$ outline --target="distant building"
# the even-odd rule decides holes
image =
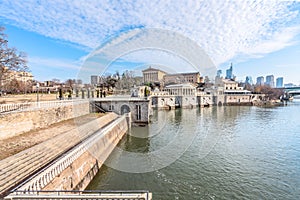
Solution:
[[[99,84],[99,80],[100,80],[99,76],[95,75],[92,75],[91,78],[91,83],[92,85],[96,85]]]
[[[246,84],[252,85],[253,83],[252,77],[251,76],[247,76],[245,81],[245,85]]]
[[[183,84],[178,84],[170,85],[165,87],[164,91],[168,92],[170,95],[187,96],[196,96],[197,92],[197,87],[190,83],[185,83]]]
[[[76,84],[80,85],[84,84],[83,83],[81,79],[77,79],[76,82]]]
[[[238,90],[243,90],[243,87],[239,87],[238,84],[238,82],[227,79],[224,79],[223,82],[223,87],[225,91],[231,91],[235,90],[233,91]]]
[[[269,75],[267,76],[266,77],[266,85],[271,86],[269,87],[274,87],[275,86],[274,79],[274,75]]]
[[[258,77],[257,78],[256,85],[260,85],[260,86],[264,85],[264,77],[262,76]]]
[[[193,72],[189,73],[184,73],[168,74],[164,75],[164,84],[172,84],[189,83],[200,83],[200,73],[198,72]]]
[[[144,83],[159,83],[164,85],[171,84],[190,83],[200,83],[201,81],[200,73],[198,72],[183,73],[169,74],[161,70],[150,67],[142,71],[143,73],[143,79]]]
[[[142,71],[143,75],[143,79],[144,83],[159,83],[163,81],[164,75],[168,74],[167,73],[161,70],[153,68],[150,65],[150,67]]]
[[[220,79],[222,72],[222,70],[217,70],[217,77],[219,77]]]
[[[6,68],[5,67],[3,71],[5,72],[0,78],[0,86],[3,86],[10,83],[12,80],[16,80],[20,82],[25,83],[31,81],[33,81],[33,75],[29,72],[22,71],[18,71],[10,70]]]
[[[246,90],[239,86],[238,82],[228,79],[223,79],[222,81],[222,85],[216,88],[214,92],[215,97],[214,98],[214,104],[219,105],[250,105],[252,100],[252,95],[250,91]]]
[[[233,73],[233,71],[232,62],[230,68],[226,70],[226,77],[224,78],[229,79],[233,79],[234,78]]]
[[[279,88],[283,87],[283,77],[278,77],[276,80],[276,87]]]
[[[292,83],[287,83],[289,84],[284,84],[284,87],[294,87],[297,86]]]
[[[53,87],[55,85],[54,81],[48,80],[49,81],[44,81],[44,85],[47,87]]]

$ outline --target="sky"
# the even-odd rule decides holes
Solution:
[[[113,73],[117,71],[132,70],[139,71],[149,65],[158,66],[165,66],[164,70],[172,72],[200,71],[201,75],[214,76],[217,69],[221,69],[224,77],[227,68],[233,63],[233,72],[239,80],[244,81],[247,76],[252,76],[254,82],[258,76],[274,75],[276,77],[284,77],[284,83],[300,84],[300,1],[278,1],[272,0],[252,1],[233,0],[229,1],[211,0],[198,1],[194,0],[179,1],[171,0],[121,0],[63,0],[0,0],[0,25],[6,28],[5,32],[8,36],[9,45],[27,53],[29,67],[36,80],[42,81],[57,78],[63,81],[69,78],[82,78],[94,74]]]

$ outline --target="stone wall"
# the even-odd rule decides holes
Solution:
[[[39,128],[44,128],[52,124],[73,118],[88,114],[90,110],[89,102],[87,101],[79,104],[69,105],[58,107],[53,107],[40,109],[29,111],[15,112],[3,114],[0,115],[0,139],[4,139],[19,135],[25,132]]]
[[[235,95],[231,95],[227,94],[229,95],[225,95],[225,101],[226,105],[251,105],[252,103],[252,96],[254,95],[250,94]]]
[[[98,139],[93,140],[93,143],[88,145],[86,151],[78,158],[74,161],[65,169],[53,179],[50,183],[45,186],[42,190],[84,190],[99,170],[102,165],[118,143],[126,133],[128,129],[128,125],[125,116],[116,122],[113,127],[104,133],[102,137],[98,137]]]
[[[181,105],[179,105],[183,108],[191,108],[199,106],[197,99],[197,97],[195,96],[183,96],[182,98]]]
[[[165,96],[151,96],[150,101],[151,106],[152,108],[156,108],[160,110],[164,110],[175,109],[175,100],[176,102],[175,96],[167,95],[163,95]]]
[[[212,95],[204,94],[206,95],[197,96],[198,100],[198,105],[199,103],[200,107],[204,107],[213,105],[213,97]]]
[[[131,121],[133,125],[144,125],[149,123],[150,107],[150,105],[149,100],[146,99],[142,100],[138,100],[131,99],[127,100],[107,100],[95,101],[95,111],[97,111],[97,107],[107,111],[114,112],[119,115],[122,115],[129,112],[131,113]]]
[[[150,99],[150,103],[152,108],[155,108],[160,110],[163,109],[174,109],[175,107],[188,108],[192,108],[200,106],[200,107],[209,106],[213,104],[213,99],[212,95],[208,95],[194,96],[193,95],[187,96],[189,95],[181,96],[169,95],[165,95],[163,96],[152,96]]]

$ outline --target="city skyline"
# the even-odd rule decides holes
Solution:
[[[251,76],[254,80],[258,77],[272,74],[276,77],[284,77],[284,83],[300,84],[300,67],[300,60],[299,56],[300,50],[300,31],[299,2],[271,2],[267,1],[251,2],[234,1],[219,3],[208,1],[198,2],[190,1],[186,3],[176,2],[171,3],[147,1],[133,3],[124,1],[120,2],[111,1],[106,3],[71,1],[53,1],[49,2],[31,1],[13,2],[4,0],[0,4],[1,11],[0,13],[1,25],[6,28],[5,32],[8,36],[9,46],[13,46],[28,54],[28,64],[36,80],[50,80],[55,77],[64,80],[71,78],[76,78],[84,60],[91,51],[99,46],[104,45],[107,41],[116,42],[114,38],[120,39],[122,35],[128,32],[150,28],[166,29],[180,34],[191,39],[205,51],[218,69],[224,72],[233,63],[234,74],[238,80],[245,81],[247,76]],[[134,69],[149,64],[155,63],[167,65],[174,68],[179,72],[184,72],[186,65],[178,56],[171,56],[159,51],[140,51],[123,57],[112,65],[113,70]]]

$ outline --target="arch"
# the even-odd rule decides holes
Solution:
[[[124,113],[129,113],[130,111],[130,109],[128,105],[125,104],[121,106],[121,115],[126,114]]]

